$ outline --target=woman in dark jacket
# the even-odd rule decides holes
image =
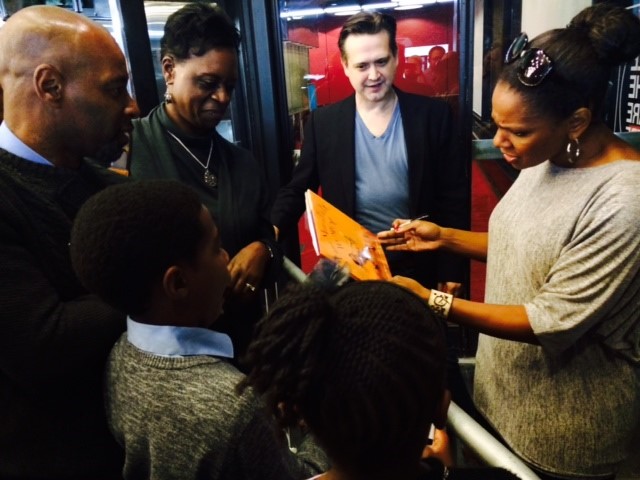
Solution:
[[[238,78],[238,49],[241,35],[223,10],[210,4],[192,3],[183,7],[169,16],[161,43],[162,70],[167,88],[164,101],[146,117],[135,122],[131,145],[130,172],[133,178],[171,178],[180,180],[195,189],[214,216],[219,226],[223,245],[230,255],[229,269],[232,279],[230,295],[225,304],[225,319],[220,323],[232,337],[237,356],[243,352],[251,334],[252,326],[261,313],[259,295],[260,287],[276,275],[281,259],[273,238],[273,230],[268,218],[268,202],[266,184],[260,166],[250,152],[227,141],[215,129],[225,114]]]

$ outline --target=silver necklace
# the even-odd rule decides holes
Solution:
[[[203,179],[206,185],[210,187],[217,187],[217,178],[209,169],[210,162],[212,157],[213,143],[213,138],[211,141],[210,149],[208,155],[206,164],[202,163],[192,151],[174,134],[168,130],[167,131],[184,149],[196,162],[204,168],[204,174]]]

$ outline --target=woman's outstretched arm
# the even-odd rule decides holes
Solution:
[[[500,338],[534,344],[540,344],[532,329],[525,307],[521,305],[506,305],[488,304],[470,301],[451,297],[447,320],[464,326],[470,327],[482,333]],[[412,279],[395,275],[391,281],[410,290],[428,302],[432,292]]]
[[[417,252],[439,250],[450,252],[480,261],[486,262],[488,237],[488,232],[475,232],[443,227],[431,222],[419,220],[409,221],[396,219],[389,230],[378,233],[378,237],[385,248],[391,251],[413,251]]]

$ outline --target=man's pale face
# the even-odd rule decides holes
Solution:
[[[345,58],[342,62],[344,71],[356,93],[359,100],[371,103],[382,102],[393,96],[392,86],[399,60],[391,52],[388,33],[384,30],[376,34],[353,34],[347,37],[344,44]]]

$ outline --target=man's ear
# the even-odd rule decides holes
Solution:
[[[175,66],[175,62],[173,57],[169,55],[165,55],[162,59],[161,64],[162,62],[162,72],[164,80],[167,85],[173,83],[174,71]]]
[[[34,87],[38,97],[44,101],[58,103],[63,99],[64,80],[62,74],[57,68],[49,64],[41,64],[36,67],[33,75]]]
[[[172,300],[184,300],[188,295],[188,282],[184,271],[181,267],[173,265],[166,270],[163,276],[162,284],[165,295]]]
[[[343,68],[345,75],[347,75],[348,71],[348,60],[341,56],[341,64]]]
[[[581,107],[572,113],[568,120],[569,136],[572,139],[580,138],[589,126],[592,120],[592,114],[591,110],[585,107]]]

